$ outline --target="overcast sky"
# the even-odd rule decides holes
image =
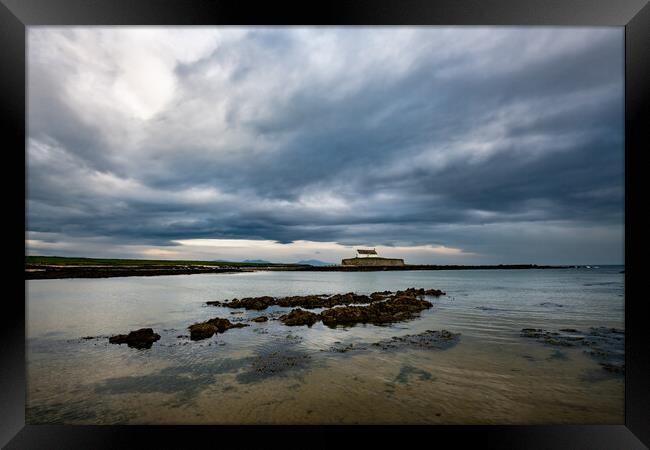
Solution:
[[[223,28],[59,28],[29,27],[28,36],[27,253],[68,256],[293,261],[312,258],[332,262],[351,256],[356,245],[375,247],[386,256],[404,257],[407,263],[523,263],[592,264],[623,263],[624,200],[623,28],[506,27]]]

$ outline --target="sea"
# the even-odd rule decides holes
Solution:
[[[332,272],[260,272],[93,279],[26,280],[27,424],[624,424],[624,374],[605,369],[593,349],[585,345],[558,345],[522,335],[522,329],[539,329],[545,332],[587,334],[592,330],[624,330],[624,266],[595,266],[565,269]],[[290,309],[277,307],[254,311],[205,305],[207,301],[267,295],[276,296],[394,291],[412,287],[444,290],[447,295],[425,298],[434,304],[413,320],[386,325],[361,324],[331,328],[319,322],[311,326],[286,326],[276,319]],[[390,350],[374,344],[431,330],[459,333],[454,345],[438,348],[402,347]],[[248,324],[200,341],[190,341],[187,326],[216,316]],[[108,343],[107,337],[146,327],[162,336],[149,350]],[[260,324],[249,320],[263,314],[271,319]],[[624,350],[623,339],[616,351]]]

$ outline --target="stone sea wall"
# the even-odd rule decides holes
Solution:
[[[351,258],[342,260],[342,265],[347,266],[370,266],[374,267],[387,266],[405,266],[403,259],[390,258],[372,257],[368,257],[366,258]]]

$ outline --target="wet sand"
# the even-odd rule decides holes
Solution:
[[[623,327],[623,277],[614,269],[607,271],[551,271],[344,273],[259,272],[216,275],[90,280],[49,280],[28,282],[27,399],[27,423],[106,424],[439,424],[623,424],[624,374],[605,370],[589,347],[563,345],[561,329],[595,330]],[[262,310],[206,305],[210,301],[266,295],[317,295],[337,287],[342,292],[370,293],[412,286],[443,289],[448,295],[424,297],[434,305],[406,321],[381,325],[363,324],[329,327],[321,322],[300,326],[287,326],[278,319],[292,309],[274,304]],[[109,336],[149,326],[160,336],[148,350],[109,343]],[[249,326],[231,329],[199,341],[191,341],[187,326],[217,317]],[[421,339],[411,337],[409,346],[400,344],[406,336],[420,336],[429,331],[447,330],[454,339],[447,345],[421,345]],[[260,315],[269,318],[264,322],[253,321]],[[324,308],[309,309],[319,315]]]

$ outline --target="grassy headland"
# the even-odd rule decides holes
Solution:
[[[49,256],[25,256],[25,279],[81,278],[95,278],[137,276],[145,276],[212,273],[248,272],[257,270],[280,271],[372,271],[399,270],[434,270],[533,269],[566,268],[570,266],[552,266],[529,264],[505,265],[411,265],[382,267],[360,266],[313,266],[305,264],[286,264],[243,262],[208,261],[188,260],[161,260],[88,258]]]
[[[183,260],[114,259],[47,256],[25,256],[25,279],[83,278],[100,278],[111,277],[172,275],[185,274],[241,272],[262,269],[281,268],[289,270],[293,267],[297,268],[303,266],[287,264],[270,264],[238,262]]]
[[[235,262],[213,261],[183,260],[157,260],[135,259],[115,259],[93,258],[67,257],[53,256],[25,256],[25,264],[35,266],[140,266],[203,266],[226,267],[251,267],[268,266],[269,264]]]

